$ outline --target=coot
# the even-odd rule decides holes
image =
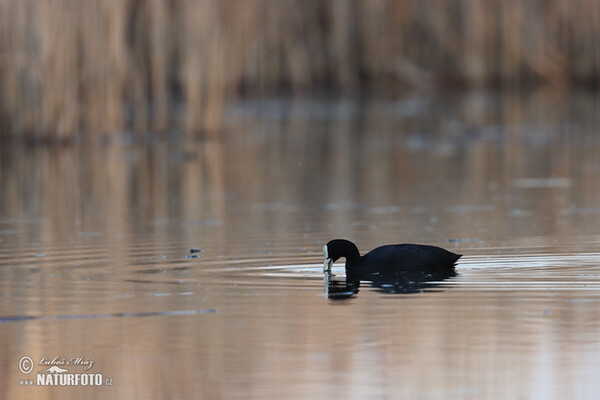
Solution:
[[[409,280],[418,281],[441,280],[455,275],[454,265],[462,255],[456,254],[441,248],[429,245],[407,244],[386,245],[378,247],[362,256],[355,244],[350,241],[342,239],[333,239],[324,246],[325,263],[324,272],[330,272],[332,264],[341,257],[346,258],[345,268],[348,281],[367,280],[405,281]]]

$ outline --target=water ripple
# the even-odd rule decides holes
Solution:
[[[0,316],[0,323],[18,322],[36,320],[63,320],[86,319],[117,318],[143,317],[166,316],[178,316],[202,314],[209,314],[216,313],[216,309],[196,309],[194,310],[182,310],[164,311],[142,312],[124,312],[114,313],[92,314],[80,314],[48,315],[39,315],[35,316],[25,315],[14,315]]]

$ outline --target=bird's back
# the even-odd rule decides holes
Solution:
[[[428,245],[406,244],[398,244],[396,245],[387,245],[379,247],[367,253],[361,258],[361,262],[354,265],[349,265],[351,272],[362,273],[371,273],[388,274],[392,273],[411,274],[418,274],[423,276],[441,274],[447,274],[454,271],[454,266],[456,262],[461,256],[441,248]]]

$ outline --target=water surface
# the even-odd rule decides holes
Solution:
[[[416,399],[594,399],[600,389],[600,142],[597,120],[598,99],[587,95],[475,96],[457,98],[409,98],[395,102],[247,101],[228,109],[229,126],[221,139],[189,144],[78,146],[59,148],[4,147],[0,151],[0,386],[4,398],[112,398],[313,399]],[[351,238],[363,252],[382,244],[411,242],[434,244],[462,254],[457,276],[416,294],[387,294],[362,284],[359,293],[345,300],[328,300],[323,293],[322,244],[335,237]],[[112,387],[33,387],[18,384],[46,368],[38,361],[56,357],[94,360],[89,371],[112,379]],[[36,362],[33,374],[21,374],[17,363],[25,355]],[[335,279],[343,279],[343,265],[334,266]],[[73,373],[83,372],[80,365],[63,366]]]

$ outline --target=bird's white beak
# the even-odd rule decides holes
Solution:
[[[323,272],[331,272],[331,268],[333,263],[332,257],[331,259],[328,255],[328,251],[327,246],[326,244],[323,249],[324,253],[325,259],[323,267]]]
[[[333,260],[330,258],[326,258],[323,267],[323,272],[331,272],[332,264],[333,264]]]

